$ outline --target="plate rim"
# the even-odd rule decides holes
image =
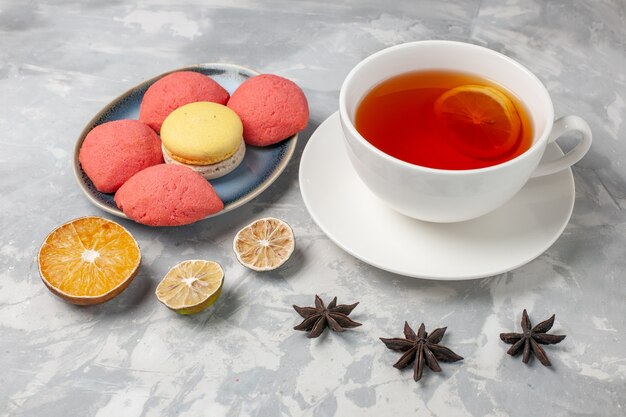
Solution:
[[[339,119],[339,112],[337,111],[326,118],[311,135],[302,153],[299,170],[298,177],[301,195],[305,206],[310,216],[326,236],[336,245],[341,249],[355,258],[367,264],[382,270],[395,274],[412,278],[441,281],[465,281],[474,280],[491,277],[516,269],[530,262],[538,257],[550,248],[563,233],[571,218],[575,202],[575,183],[571,167],[563,171],[569,171],[569,181],[571,185],[570,199],[567,216],[564,216],[564,222],[559,228],[558,233],[552,238],[534,255],[509,267],[496,269],[488,272],[460,276],[447,274],[433,275],[422,274],[409,272],[379,264],[378,262],[373,262],[365,257],[348,248],[325,227],[321,223],[315,213],[310,207],[310,203],[305,192],[306,184],[306,180],[304,176],[303,162],[310,151],[310,145],[315,139],[315,135],[320,128],[326,123],[332,123],[334,119]],[[561,149],[555,141],[547,145],[554,146],[562,153]]]
[[[79,153],[86,136],[92,129],[97,120],[101,118],[104,113],[136,90],[152,84],[162,77],[175,72],[201,69],[224,68],[236,69],[251,73],[255,76],[260,75],[260,72],[238,64],[210,62],[211,63],[200,63],[171,70],[149,78],[121,93],[104,105],[87,123],[80,133],[74,145],[73,172],[75,179],[83,193],[92,204],[104,211],[121,218],[132,220],[121,210],[112,208],[94,197],[82,178],[83,171],[79,161]],[[220,211],[205,217],[199,221],[219,216],[242,206],[257,197],[271,185],[283,172],[295,153],[299,132],[283,140],[287,145],[284,156],[277,165],[275,171],[249,193],[243,197],[228,204]]]

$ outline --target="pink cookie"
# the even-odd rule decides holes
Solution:
[[[223,209],[224,205],[209,182],[199,174],[184,166],[168,164],[160,164],[146,169],[136,174],[121,187],[115,195],[115,201],[118,207],[130,218],[140,223],[152,226],[175,226],[193,223],[219,211]]]
[[[135,120],[117,120],[98,125],[89,132],[82,143],[79,155],[79,160],[83,169],[99,191],[106,193],[113,193],[125,182],[136,173],[150,166],[163,163],[160,138],[152,129],[142,122]]]
[[[202,101],[214,102],[225,105],[229,98],[228,92],[211,78],[200,73],[189,71],[182,71],[168,74],[151,85],[145,93],[141,102],[139,119],[146,123],[158,133],[165,118],[174,110],[186,104]]]
[[[255,146],[267,146],[283,140],[305,128],[309,117],[309,111],[306,97],[300,88],[291,81],[275,75],[263,74],[249,79],[240,85],[229,100],[227,105],[238,114],[242,121],[244,129],[244,138],[246,143]]]

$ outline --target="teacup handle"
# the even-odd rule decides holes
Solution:
[[[573,131],[582,133],[582,139],[577,145],[566,154],[555,160],[540,164],[532,174],[531,177],[539,177],[555,173],[564,169],[568,168],[580,160],[589,150],[592,142],[592,135],[591,130],[586,121],[579,117],[574,115],[570,115],[559,118],[555,121],[553,125],[552,131],[548,139],[548,143],[553,142],[564,134]]]

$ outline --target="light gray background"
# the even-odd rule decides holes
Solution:
[[[408,1],[187,1],[184,6],[172,1],[145,1],[132,5],[119,1],[0,1],[0,225],[0,414],[14,416],[244,416],[383,416],[387,415],[454,416],[614,416],[626,414],[626,277],[626,76],[626,7],[624,1]],[[519,60],[542,79],[553,96],[557,115],[575,113],[589,121],[596,139],[590,153],[575,167],[576,203],[572,220],[559,240],[541,257],[510,273],[472,282],[432,282],[401,277],[371,267],[344,253],[324,236],[303,207],[297,177],[300,155],[313,130],[337,108],[339,86],[350,68],[367,55],[390,45],[421,39],[453,39],[487,46]],[[125,293],[107,304],[83,309],[69,305],[47,292],[38,275],[35,257],[42,240],[57,224],[85,215],[109,216],[89,204],[74,181],[71,164],[74,142],[87,121],[111,99],[145,79],[174,68],[201,62],[235,63],[290,78],[304,89],[312,111],[309,126],[301,135],[297,153],[282,176],[259,198],[234,212],[187,227],[154,229],[121,220],[136,237],[145,256],[141,272]],[[227,272],[223,296],[211,310],[193,317],[180,317],[159,304],[152,292],[170,266],[189,257],[219,261]],[[255,219],[271,214],[293,225],[299,249],[285,267],[273,273],[255,274],[239,266],[230,248],[235,231]],[[392,368],[399,355],[386,349],[377,338],[399,336],[405,319],[417,327],[423,320],[429,328],[449,326],[443,342],[467,359],[443,366],[442,374],[427,372],[420,383],[413,382],[410,371]],[[527,366],[505,354],[507,347],[498,337],[499,331],[517,331],[524,306],[536,323],[556,312],[555,332],[567,334],[564,343],[546,348],[554,366],[548,370],[535,361]],[[352,316],[365,325],[345,334],[327,334],[315,341],[292,329],[300,320],[290,306],[311,304],[315,293],[344,302],[362,301]]]

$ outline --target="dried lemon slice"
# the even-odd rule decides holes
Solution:
[[[234,239],[233,248],[239,262],[243,265],[255,271],[266,271],[273,270],[281,266],[289,259],[293,252],[295,247],[295,240],[293,232],[289,225],[283,221],[275,218],[268,217],[255,221],[238,232]]]
[[[224,278],[224,273],[220,265],[216,262],[203,260],[186,260],[171,268],[156,288],[156,295],[159,301],[171,309],[181,314],[194,314],[203,311],[214,303],[220,296]]]
[[[128,286],[139,270],[141,258],[138,244],[129,232],[117,223],[100,217],[83,217],[71,221],[56,228],[47,236],[38,253],[38,264],[40,275],[45,285],[56,295],[71,303],[82,305],[98,304],[107,301],[119,294]]]

